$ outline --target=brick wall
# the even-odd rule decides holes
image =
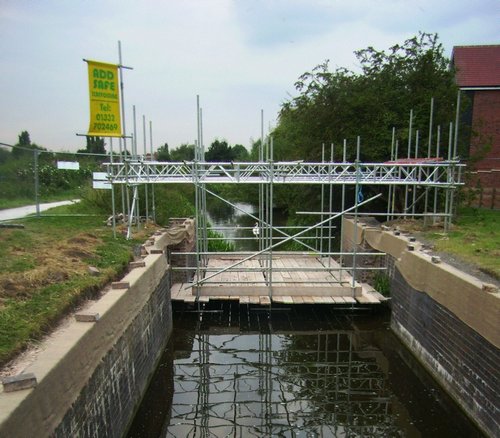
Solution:
[[[496,431],[500,430],[500,415],[498,397],[500,390],[500,382],[498,378],[498,365],[500,361],[500,350],[493,345],[460,320],[445,307],[434,301],[429,295],[415,290],[410,287],[396,268],[391,282],[392,304],[391,327],[395,332],[448,392],[483,431],[487,431],[493,436]]]
[[[454,313],[434,299],[428,293],[418,291],[410,286],[398,269],[396,257],[387,252],[384,257],[376,258],[377,262],[386,267],[386,272],[391,282],[391,328],[414,355],[462,408],[467,415],[476,423],[481,430],[492,436],[500,429],[500,381],[498,377],[498,365],[500,361],[500,349],[467,324]],[[362,223],[358,224],[358,231],[354,239],[354,228],[344,222],[343,244],[346,251],[352,251],[355,245],[358,251],[369,252],[371,248],[364,237]],[[447,294],[453,285],[447,284],[442,287],[442,294]],[[369,256],[357,258],[360,265],[366,265]],[[469,303],[468,308],[474,307],[475,303]]]
[[[470,154],[473,154],[486,143],[491,143],[491,149],[482,160],[475,165],[473,171],[500,169],[500,90],[480,90],[474,92],[472,120],[472,129],[480,135],[472,141]],[[475,177],[480,180],[483,187],[493,187],[500,188],[500,178],[489,178],[493,175],[479,172]]]
[[[169,275],[167,271],[145,305],[113,347],[98,365],[88,383],[84,388],[54,433],[54,437],[120,437],[125,433],[146,388],[150,377],[161,354],[172,329],[172,320],[170,300]]]

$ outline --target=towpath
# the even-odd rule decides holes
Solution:
[[[36,205],[28,205],[22,207],[0,210],[0,221],[5,221],[22,218],[31,214],[36,214]],[[74,199],[72,200],[60,201],[40,204],[40,211],[44,211],[59,206],[72,204],[81,201],[78,199]]]

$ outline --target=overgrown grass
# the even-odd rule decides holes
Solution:
[[[24,224],[26,229],[0,229],[0,365],[5,363],[28,345],[48,332],[61,317],[83,299],[94,295],[103,287],[124,271],[132,257],[132,247],[143,242],[146,236],[146,232],[129,241],[120,236],[113,240],[111,230],[103,225],[104,216],[93,216],[28,218],[16,221]],[[53,214],[89,213],[89,206],[85,204],[66,206],[51,210]],[[89,264],[98,267],[102,273],[98,276],[91,276],[88,271]]]
[[[430,232],[425,233],[425,236],[429,238],[434,242],[436,250],[448,253],[476,266],[482,271],[491,275],[497,279],[500,279],[500,211],[470,208],[465,208],[460,210],[458,218],[451,231],[446,236],[442,233]]]
[[[235,245],[231,242],[225,241],[222,233],[213,230],[208,227],[207,234],[208,238],[217,238],[220,240],[210,240],[208,243],[208,250],[212,252],[228,252],[235,251]]]
[[[385,297],[389,297],[390,295],[390,280],[389,276],[385,273],[381,273],[379,272],[375,274],[373,287],[381,294]]]

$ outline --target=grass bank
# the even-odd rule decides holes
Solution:
[[[482,271],[500,280],[500,211],[484,209],[464,208],[459,211],[458,219],[457,217],[450,232],[446,235],[441,232],[431,231],[424,232],[425,237],[432,241],[437,251],[451,254],[462,260],[475,266]]]
[[[133,247],[143,242],[148,234],[156,229],[152,226],[136,234],[133,240],[127,240],[121,235],[113,239],[111,229],[103,225],[106,215],[94,215],[92,216],[56,216],[36,218],[26,218],[15,222],[25,224],[25,229],[0,229],[0,365],[4,364],[27,346],[48,333],[56,322],[85,298],[93,296],[103,287],[123,272],[132,258]],[[51,209],[50,214],[90,214],[89,206],[84,203]],[[96,266],[100,271],[100,276],[91,276],[88,266]]]

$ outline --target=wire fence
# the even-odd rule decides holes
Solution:
[[[35,148],[23,147],[0,142],[0,209],[27,205],[37,205],[36,211],[39,212],[39,206],[45,203],[62,200],[79,198],[85,190],[89,190],[92,186],[93,173],[103,171],[102,163],[109,161],[110,156],[106,154],[101,154],[58,152]]]

